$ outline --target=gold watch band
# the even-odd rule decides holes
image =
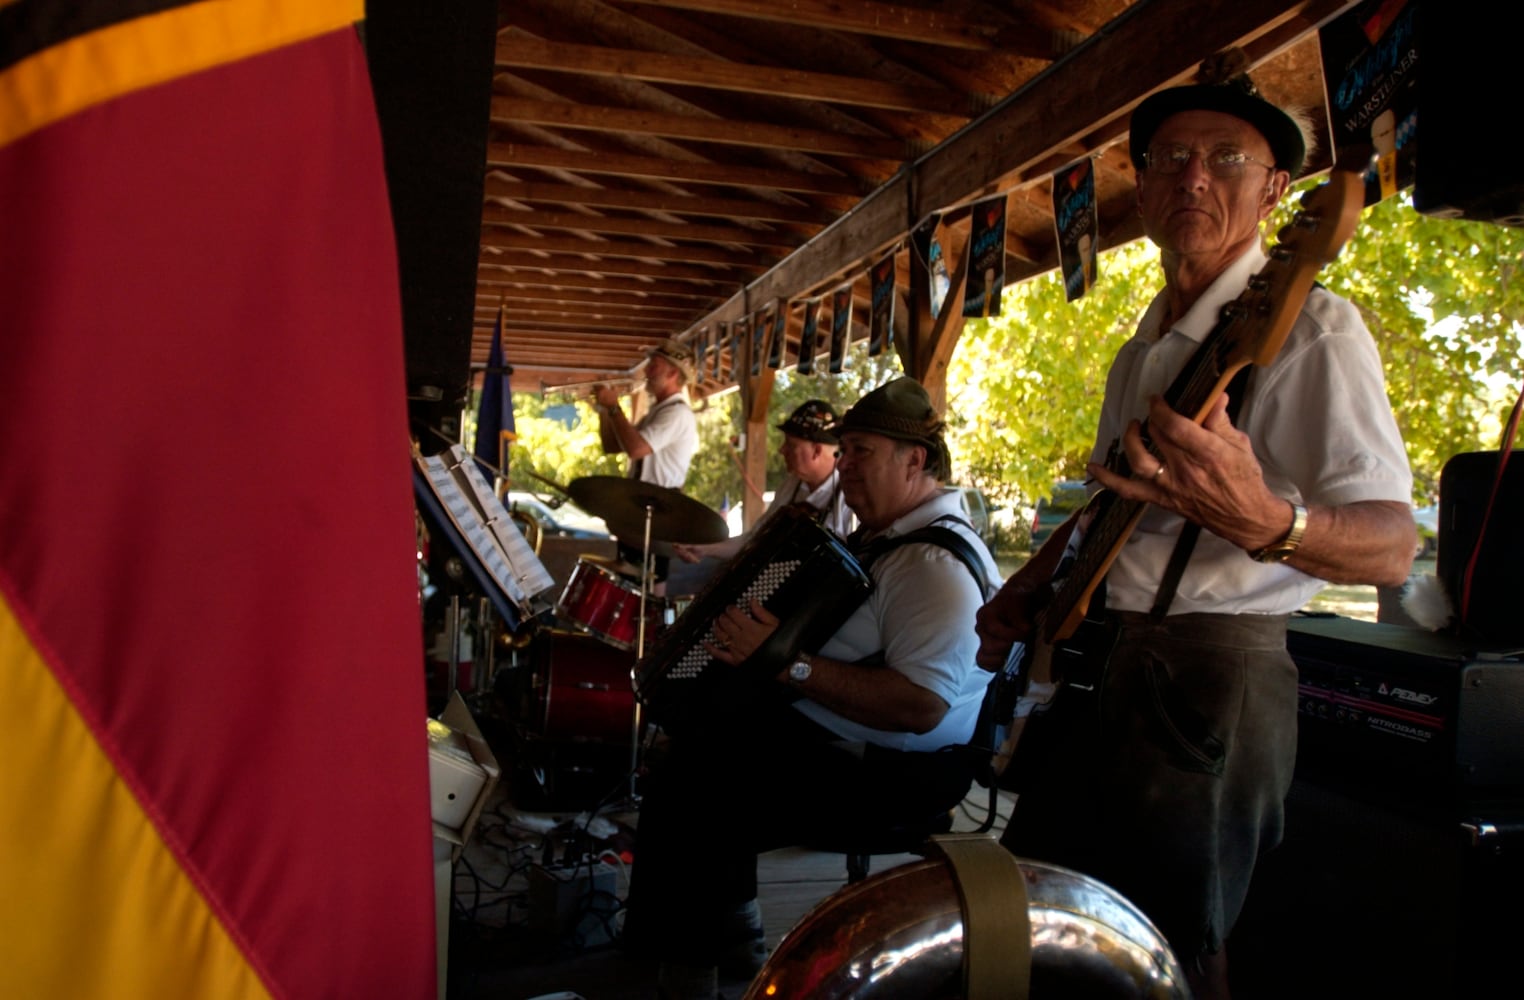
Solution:
[[[1307,507],[1294,501],[1288,501],[1292,507],[1293,517],[1291,527],[1284,538],[1268,546],[1248,553],[1254,560],[1267,563],[1284,562],[1298,549],[1306,530],[1308,521],[1308,512]]]

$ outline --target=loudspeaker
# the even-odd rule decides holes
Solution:
[[[1454,5],[1418,0],[1418,56],[1419,60],[1418,135],[1413,198],[1417,211],[1440,217],[1477,219],[1513,226],[1524,226],[1524,159],[1512,152],[1517,123],[1504,110],[1517,90],[1518,41],[1524,22],[1519,6],[1512,4],[1493,5],[1486,12],[1458,10]]]

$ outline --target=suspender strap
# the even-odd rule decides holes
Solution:
[[[972,532],[972,526],[953,515],[945,515],[930,524],[890,539],[879,539],[862,546],[861,537],[864,531],[860,526],[848,539],[849,548],[857,555],[864,569],[868,570],[877,559],[888,552],[903,545],[917,543],[930,544],[947,550],[962,562],[971,574],[984,596],[989,597],[990,587],[982,561],[967,538],[960,533],[939,523],[945,521],[964,524]]]

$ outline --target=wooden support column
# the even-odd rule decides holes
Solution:
[[[759,333],[754,322],[748,334],[745,364],[739,380],[742,390],[744,422],[744,448],[742,456],[743,486],[743,525],[748,530],[760,519],[767,505],[763,497],[766,485],[768,413],[776,372],[766,364],[767,330]],[[751,375],[751,358],[762,357],[759,375]]]

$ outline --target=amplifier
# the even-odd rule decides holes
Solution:
[[[1489,789],[1524,789],[1524,725],[1524,665],[1516,652],[1470,650],[1456,637],[1394,624],[1368,622],[1336,616],[1296,616],[1288,629],[1288,649],[1299,667],[1299,774],[1358,785],[1379,797],[1388,791],[1408,800],[1415,794],[1439,798],[1482,794]]]
[[[1288,631],[1288,648],[1300,667],[1298,770],[1286,803],[1284,841],[1260,859],[1245,906],[1229,941],[1235,998],[1269,1000],[1290,996],[1420,998],[1483,996],[1516,971],[1518,900],[1524,896],[1524,731],[1517,722],[1524,707],[1524,663],[1499,654],[1464,649],[1459,639],[1415,628],[1328,616],[1295,616]]]

